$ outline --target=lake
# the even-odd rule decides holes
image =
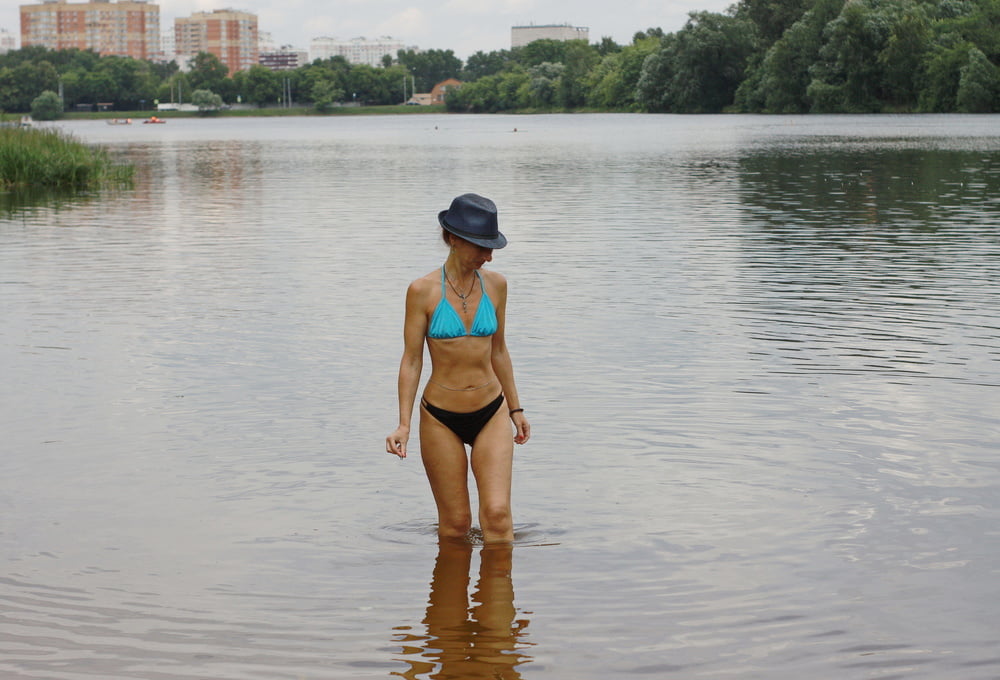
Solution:
[[[136,165],[135,187],[82,195],[0,200],[0,561],[0,676],[6,679],[369,679],[847,678],[996,679],[1000,665],[1000,116],[900,116],[413,115],[258,119],[175,119],[153,126],[64,121],[58,126]],[[510,279],[507,336],[533,437],[514,457],[515,545],[437,548],[434,507],[417,454],[403,461],[384,453],[384,437],[394,428],[404,291],[409,281],[440,266],[446,254],[435,216],[467,190],[494,198],[510,245],[489,264]]]

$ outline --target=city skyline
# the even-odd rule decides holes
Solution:
[[[625,11],[611,3],[583,0],[569,6],[552,0],[292,0],[158,0],[162,31],[172,28],[174,19],[187,17],[196,12],[230,8],[257,14],[259,31],[271,34],[275,44],[307,49],[311,39],[324,36],[342,39],[389,36],[422,49],[452,50],[462,61],[479,50],[486,52],[510,48],[511,27],[516,25],[563,24],[589,27],[590,42],[599,42],[605,35],[622,44],[630,42],[634,33],[654,26],[670,32],[681,29],[690,11],[721,11],[733,4],[732,0],[674,0],[657,2],[638,0]],[[20,37],[19,5],[36,3],[21,2],[0,8],[0,27]]]

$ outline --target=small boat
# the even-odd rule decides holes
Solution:
[[[164,124],[168,121],[159,118],[155,116],[152,116],[148,119],[143,120],[143,124]]]
[[[131,125],[133,121],[129,118],[123,119],[114,118],[112,119],[108,119],[107,122],[110,125]]]

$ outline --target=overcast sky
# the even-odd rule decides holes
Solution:
[[[577,0],[568,2],[564,0],[231,0],[159,0],[161,27],[168,30],[174,18],[187,16],[196,11],[208,11],[229,7],[254,13],[258,16],[259,30],[270,32],[276,43],[308,49],[310,38],[325,36],[346,39],[362,36],[370,38],[390,36],[423,49],[451,49],[462,59],[479,50],[488,51],[510,48],[510,29],[512,25],[567,24],[589,27],[590,42],[597,42],[606,35],[622,44],[630,42],[634,32],[660,26],[667,33],[682,27],[690,11],[722,11],[736,0]],[[18,1],[0,0],[0,26],[20,36]]]

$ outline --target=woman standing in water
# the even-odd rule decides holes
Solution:
[[[467,473],[471,465],[479,497],[479,520],[485,543],[512,542],[511,488],[513,445],[528,442],[531,429],[520,405],[511,361],[504,338],[507,282],[501,274],[481,269],[507,241],[498,228],[496,205],[491,200],[472,193],[455,197],[448,210],[438,213],[443,239],[451,249],[443,266],[412,282],[407,289],[404,326],[404,348],[398,376],[399,426],[386,439],[386,451],[405,459],[412,412],[422,368],[425,338],[433,368],[421,398],[420,435],[421,455],[438,511],[438,534],[441,539],[466,539],[473,525]],[[471,455],[467,456],[465,445],[471,446]]]

